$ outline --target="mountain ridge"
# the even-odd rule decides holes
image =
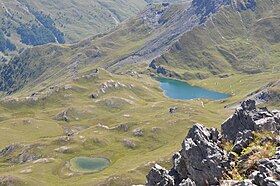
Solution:
[[[274,2],[258,1],[259,8],[253,7],[249,3],[246,10],[243,5],[243,1],[235,1],[229,5],[227,1],[217,1],[214,7],[221,7],[221,2],[225,3],[223,8],[212,16],[211,12],[206,23],[200,21],[206,16],[195,13],[197,7],[191,3],[164,5],[160,4],[150,5],[139,15],[126,21],[119,26],[106,33],[96,35],[73,45],[52,45],[29,49],[6,65],[1,65],[2,81],[0,89],[11,93],[27,85],[32,81],[33,86],[41,82],[48,82],[55,75],[57,80],[64,76],[70,78],[79,73],[93,70],[98,67],[102,67],[116,73],[123,73],[132,68],[145,73],[151,73],[184,79],[204,79],[215,75],[235,73],[257,73],[266,72],[274,69],[275,74],[280,67],[277,61],[277,53],[279,46],[277,39],[278,20],[276,12],[279,8],[278,3]],[[274,35],[265,34],[264,40],[256,40],[264,29],[273,30]],[[21,77],[21,73],[16,73],[17,63],[22,57],[20,68],[29,75]],[[259,28],[259,24],[267,24],[266,27]],[[44,65],[39,62],[44,60],[49,65]],[[231,30],[230,26],[236,26],[235,31]],[[186,24],[177,24],[184,20]],[[63,55],[69,58],[66,62]],[[225,15],[231,16],[229,20]],[[37,55],[32,53],[37,50]],[[46,50],[50,52],[42,52]]]

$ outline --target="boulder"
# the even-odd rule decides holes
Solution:
[[[251,180],[223,180],[222,182],[221,180],[220,186],[257,186],[251,182],[253,181]]]
[[[144,136],[144,131],[141,129],[137,128],[132,131],[134,136],[140,137]]]
[[[253,173],[248,177],[254,181],[252,182],[256,184],[259,186],[279,186],[280,184],[280,159],[269,159],[265,158],[258,161],[258,170],[253,172]]]
[[[173,113],[176,112],[177,108],[178,107],[172,107],[170,108],[169,109],[169,113]]]
[[[70,148],[66,146],[62,146],[60,147],[55,149],[56,152],[63,153],[69,153],[70,152]]]
[[[129,139],[124,139],[122,143],[123,143],[124,146],[131,149],[135,149],[137,146],[135,142]]]
[[[238,154],[242,154],[240,153],[244,150],[243,149],[248,147],[250,143],[252,143],[254,139],[254,136],[251,130],[246,130],[242,132],[240,132],[238,133],[233,147],[231,151],[236,153]]]
[[[156,164],[151,170],[146,177],[147,178],[147,182],[146,186],[174,186],[175,184],[173,179],[172,176],[169,175],[167,170],[159,165]]]
[[[37,155],[26,151],[22,153],[21,153],[18,158],[18,162],[17,163],[21,164],[31,162],[37,160],[41,158],[41,155]]]
[[[174,166],[173,168],[178,174],[179,179],[185,179],[189,178],[194,181],[198,185],[203,185],[208,184],[213,185],[218,184],[224,170],[222,164],[225,158],[225,153],[217,144],[219,138],[219,134],[217,129],[210,129],[203,126],[199,124],[195,124],[190,130],[182,145],[182,150],[173,157],[174,161]]]
[[[256,102],[253,100],[245,100],[241,105],[241,107],[237,108],[234,114],[223,123],[221,128],[224,138],[228,140],[235,141],[238,133],[243,131],[246,130],[256,131],[266,129],[264,130],[273,131],[279,131],[280,127],[280,124],[276,116],[265,108],[258,110],[256,108]]]
[[[196,186],[195,182],[188,178],[183,180],[182,181],[179,185],[180,186]]]

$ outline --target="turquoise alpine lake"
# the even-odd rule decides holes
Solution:
[[[75,172],[90,173],[98,172],[101,171],[110,165],[110,160],[109,160],[105,158],[98,158],[86,157],[82,156],[80,157],[76,157],[70,160],[71,170]]]
[[[160,83],[160,88],[164,90],[164,95],[170,98],[174,99],[185,100],[189,100],[193,99],[202,98],[216,100],[225,99],[230,97],[230,95],[217,92],[205,89],[200,87],[194,86],[182,81],[164,78],[156,78]]]

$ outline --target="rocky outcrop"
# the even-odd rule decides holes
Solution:
[[[160,171],[154,167],[147,177],[148,183],[161,183],[159,178],[165,178],[163,179],[168,180],[167,185],[173,183],[177,185],[205,185],[209,184],[211,185],[218,184],[219,180],[222,176],[224,170],[223,163],[226,159],[225,152],[218,146],[218,142],[220,138],[219,133],[217,129],[211,128],[207,128],[199,124],[195,124],[190,130],[187,136],[182,144],[182,150],[173,156],[173,168],[170,172],[164,171],[161,167]],[[150,176],[155,174],[157,176]],[[172,178],[173,181],[169,180]],[[154,178],[158,178],[155,180]]]
[[[258,104],[266,102],[279,102],[280,100],[280,92],[278,91],[280,86],[280,80],[279,80],[275,82],[271,82],[256,91],[253,92],[247,96],[247,99],[251,99],[256,101],[256,104]]]
[[[238,7],[236,7],[238,11],[244,11],[250,9],[251,11],[255,11],[256,10],[257,4],[256,0],[236,0],[238,1],[234,0],[236,1],[233,0],[233,2],[235,2],[237,6]]]
[[[200,16],[200,23],[204,23],[209,15],[214,13],[218,11],[221,6],[225,5],[229,5],[231,2],[231,0],[217,0],[213,1],[205,0],[193,0],[192,2],[193,6],[197,9],[195,11],[198,16]]]
[[[214,184],[218,184],[219,180],[222,176],[223,169],[222,164],[225,155],[223,151],[217,144],[219,138],[219,134],[217,130],[213,128],[209,129],[199,124],[195,124],[190,130],[187,136],[182,145],[182,149],[178,155],[174,159],[174,170],[178,173],[178,177],[182,179],[190,178],[198,185],[204,185],[207,183],[212,185]],[[185,165],[185,170],[182,170],[182,164]]]
[[[258,164],[258,170],[253,172],[250,176],[249,178],[253,180],[253,183],[259,186],[279,186],[280,184],[280,159],[278,158],[270,160],[268,159],[261,159]],[[279,151],[278,152],[279,154]]]
[[[16,148],[20,146],[21,145],[15,144],[11,144],[13,145],[10,145],[6,147],[0,151],[0,157],[4,157],[12,153],[16,150]]]
[[[242,102],[241,107],[237,108],[234,114],[228,119],[223,123],[221,129],[223,134],[226,139],[234,141],[235,140],[238,133],[238,132],[246,130],[256,131],[264,129],[270,131],[278,131],[280,128],[280,124],[278,118],[278,114],[274,114],[270,112],[265,108],[258,110],[256,108],[256,102],[253,100],[247,100],[247,101]]]
[[[147,186],[156,186],[154,185],[161,186],[173,186],[174,184],[174,179],[170,176],[168,171],[164,168],[156,164],[152,169],[147,176],[147,181],[148,179]]]
[[[41,158],[42,156],[39,154],[33,152],[33,149],[36,148],[36,145],[25,145],[13,144],[11,145],[6,147],[0,151],[0,158],[2,158],[10,163],[17,164],[21,164],[37,160]]]
[[[241,107],[237,109],[233,116],[228,119],[223,125],[221,135],[216,128],[207,128],[200,124],[195,124],[189,131],[182,144],[182,149],[173,155],[173,169],[167,170],[157,165],[154,166],[147,176],[147,185],[174,186],[196,186],[194,185],[203,186],[215,185],[228,186],[275,186],[280,185],[280,137],[278,129],[279,122],[278,118],[279,112],[275,111],[271,112],[265,108],[258,110],[255,105],[255,101],[249,100],[242,103]],[[232,148],[227,151],[223,149],[230,140],[232,141]],[[241,177],[247,178],[243,180],[233,180]],[[265,128],[268,132],[259,131]],[[275,155],[272,154],[277,146]]]
[[[255,186],[257,185],[253,184],[251,180],[240,180],[242,181],[238,180],[224,180],[222,181],[221,181],[220,185],[223,186]]]
[[[246,131],[240,132],[238,133],[233,147],[231,151],[236,153],[239,154],[241,153],[243,149],[248,147],[250,143],[254,140],[254,136],[252,132],[253,131],[248,130],[244,130]]]

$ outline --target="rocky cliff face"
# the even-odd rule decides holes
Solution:
[[[192,3],[196,10],[195,11],[197,15],[201,16],[200,21],[200,23],[204,23],[209,15],[214,13],[218,11],[221,6],[225,5],[229,5],[231,2],[231,0],[217,0],[213,1],[205,0],[193,0]]]
[[[253,185],[262,186],[276,186],[280,184],[280,139],[278,126],[280,125],[280,111],[273,111],[271,112],[266,109],[257,110],[255,106],[255,101],[249,100],[242,103],[242,105],[222,126],[222,131],[220,134],[216,128],[207,128],[200,124],[195,124],[190,130],[182,144],[182,149],[173,156],[173,169],[167,170],[158,165],[154,166],[147,176],[147,186],[171,186],[175,185],[184,186],[195,186],[222,185],[227,186],[240,185],[249,186]],[[226,147],[230,144],[230,148]],[[240,180],[242,178],[245,180]]]
[[[223,134],[225,138],[231,140],[235,140],[238,133],[238,132],[246,130],[256,131],[264,129],[264,130],[273,131],[280,131],[279,115],[269,111],[265,108],[263,108],[259,110],[256,109],[255,101],[249,100],[245,101],[241,105],[231,117],[223,124],[222,125],[221,129]]]

